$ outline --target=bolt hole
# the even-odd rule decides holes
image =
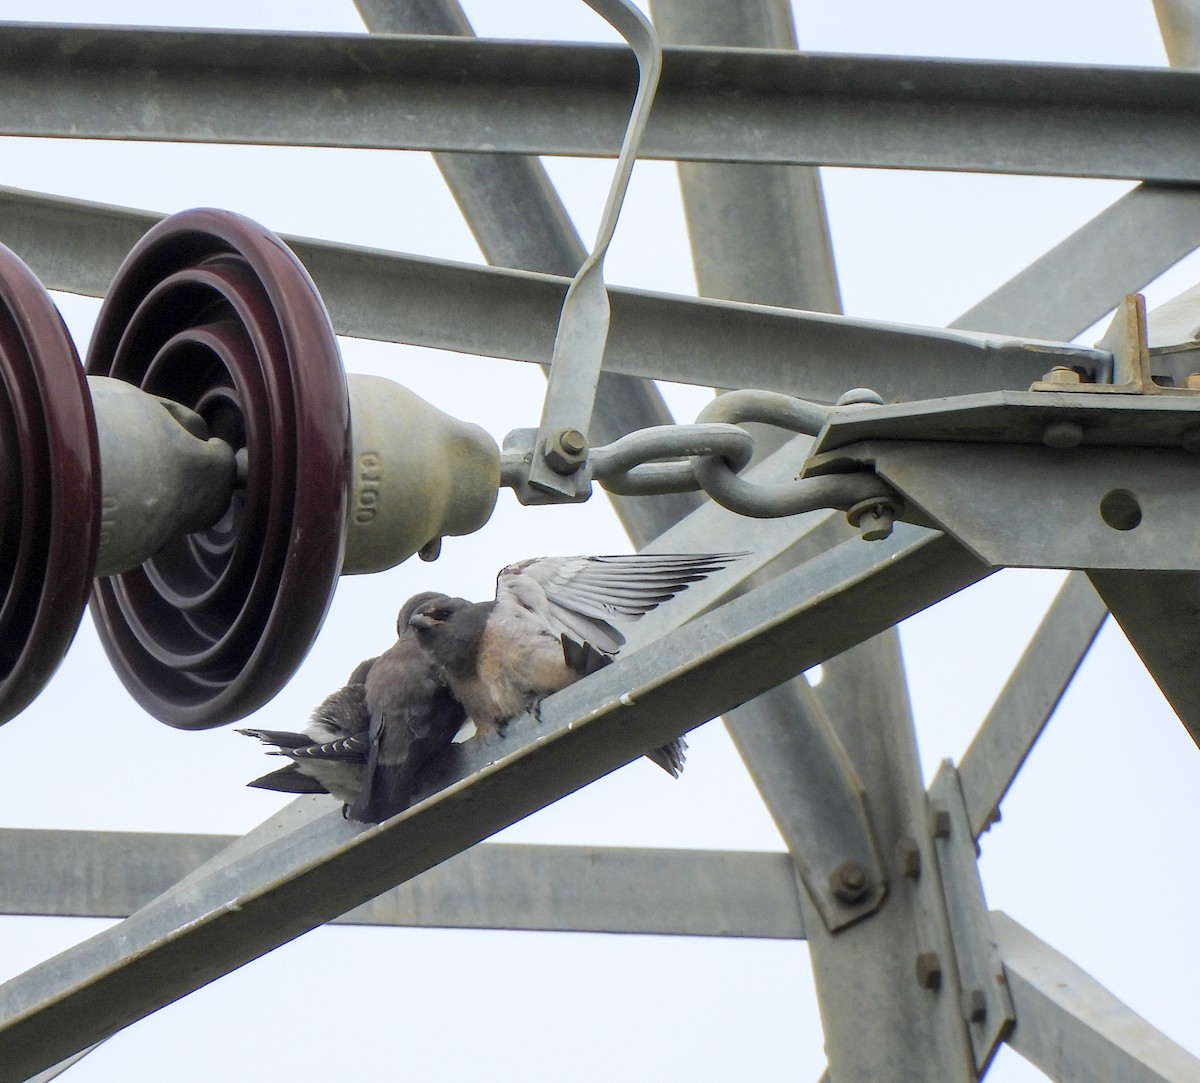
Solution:
[[[1101,517],[1106,524],[1116,530],[1127,531],[1135,528],[1142,522],[1142,510],[1135,494],[1126,489],[1116,489],[1107,493],[1100,502],[1099,509]]]

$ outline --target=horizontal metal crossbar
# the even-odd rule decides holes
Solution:
[[[1056,363],[1102,372],[1109,354],[1064,343],[1047,343],[975,332],[913,327],[823,314],[611,287],[612,321],[605,357],[605,371],[707,386],[761,388],[832,403],[852,385],[870,386],[888,400],[949,396],[996,389],[1025,390]],[[549,365],[558,318],[570,279],[558,276],[487,267],[380,251],[307,238],[285,237],[313,276],[338,333]],[[130,246],[159,216],[144,212],[0,188],[0,235],[35,271],[49,289],[101,295]]]
[[[614,155],[621,142],[637,72],[628,49],[619,46],[487,41],[453,38],[8,25],[0,29],[0,133],[18,135],[575,155]],[[1200,134],[1193,120],[1200,105],[1200,72],[858,56],[672,46],[665,48],[661,87],[640,154],[647,158],[961,170],[1188,182],[1200,180]]]
[[[794,867],[786,853],[496,844],[483,844],[457,855],[408,882],[332,920],[336,923],[441,928],[475,928],[797,939],[804,937]],[[6,872],[0,888],[0,914],[124,918],[163,893],[236,840],[230,836],[6,829],[0,831],[0,864]]]

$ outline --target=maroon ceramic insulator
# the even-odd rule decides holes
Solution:
[[[100,474],[96,424],[78,355],[56,307],[32,271],[11,251],[0,244],[0,593],[0,723],[13,717],[37,696],[64,656],[82,616],[96,562],[100,521]]]
[[[212,528],[175,538],[135,570],[96,581],[91,604],[102,642],[115,669],[134,698],[151,714],[170,725],[191,729],[212,727],[243,717],[267,701],[285,684],[311,646],[327,611],[340,569],[345,539],[350,445],[348,395],[337,344],[319,294],[300,262],[276,236],[245,217],[203,208],[173,215],[149,230],[121,265],[99,313],[87,362],[88,374],[111,376],[190,407],[205,419],[211,432],[245,453],[248,470],[225,515]]]

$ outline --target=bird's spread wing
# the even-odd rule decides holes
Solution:
[[[547,631],[586,644],[608,654],[616,653],[626,640],[617,626],[635,621],[688,586],[725,567],[743,553],[712,554],[638,554],[606,556],[549,557],[523,561],[504,568],[497,578],[497,608],[517,605],[543,619]]]

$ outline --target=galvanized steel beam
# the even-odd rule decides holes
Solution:
[[[950,324],[951,327],[1070,340],[1111,311],[1126,294],[1137,292],[1200,245],[1200,188],[1142,185],[1129,192]]]
[[[1000,1042],[1009,1032],[1015,1017],[1004,970],[986,907],[975,842],[957,772],[951,760],[944,760],[931,784],[929,794],[932,832],[937,861],[928,871],[940,880],[953,942],[953,962],[961,991],[960,1010],[963,1023],[967,1026],[977,1071],[982,1078]]]
[[[1003,957],[1018,1021],[1007,1042],[1053,1080],[1095,1083],[1200,1083],[1200,1061],[1147,1023],[1077,966],[1004,914],[994,910],[991,915],[992,926]]]
[[[877,636],[825,663],[823,680],[815,689],[865,787],[876,832],[889,874],[888,893],[881,907],[864,920],[832,933],[819,922],[806,895],[801,900],[833,1080],[887,1079],[892,1083],[927,1083],[928,1079],[973,1083],[976,1077],[964,1022],[948,917],[938,878],[919,871],[936,867],[910,705],[904,689],[904,670],[896,635]]]
[[[1102,372],[1110,356],[1100,350],[972,332],[913,327],[716,300],[704,300],[615,287],[611,289],[612,321],[605,361],[607,371],[710,386],[755,387],[831,402],[852,385],[870,386],[887,399],[925,398],[1001,388],[1025,389],[1057,362]],[[285,237],[317,283],[338,333],[544,364],[550,361],[558,316],[569,281],[561,277],[402,255],[305,238]],[[159,216],[0,188],[0,234],[51,289],[102,294],[124,254],[123,237],[144,232]]]
[[[791,676],[989,573],[941,534],[902,526],[884,543],[848,543],[693,622],[543,702],[540,722],[528,715],[511,723],[508,754],[460,745],[452,784],[377,828],[351,824],[335,812],[239,859],[159,906],[152,904],[135,916],[0,987],[0,1083],[20,1080],[268,950],[440,862],[515,820]]]
[[[1200,67],[1200,5],[1194,0],[1152,0],[1170,64],[1175,67]]]
[[[1076,572],[1069,574],[964,755],[957,771],[973,835],[977,839],[998,817],[1001,802],[1051,716],[1109,613],[1084,573]]]
[[[678,168],[698,288],[702,296],[814,311],[841,312],[841,304],[819,172],[812,167],[716,163],[680,163]],[[734,4],[717,0],[652,0],[650,12],[665,44],[796,50],[790,0],[763,0]]]
[[[397,37],[11,25],[0,28],[0,134],[569,155],[613,155],[620,144],[635,76],[629,52],[620,47]],[[675,47],[666,51],[660,95],[641,153],[646,158],[936,169],[1193,182],[1200,180],[1200,138],[1193,120],[1200,102],[1200,72],[809,54],[780,51]]]
[[[440,928],[490,928],[792,939],[803,939],[794,869],[786,854],[603,847],[484,844],[458,854],[417,877],[334,919],[332,923]],[[0,890],[0,914],[124,918],[155,899],[235,842],[234,837],[143,833],[0,829],[0,865],[5,871]],[[331,802],[313,802],[328,812]]]

